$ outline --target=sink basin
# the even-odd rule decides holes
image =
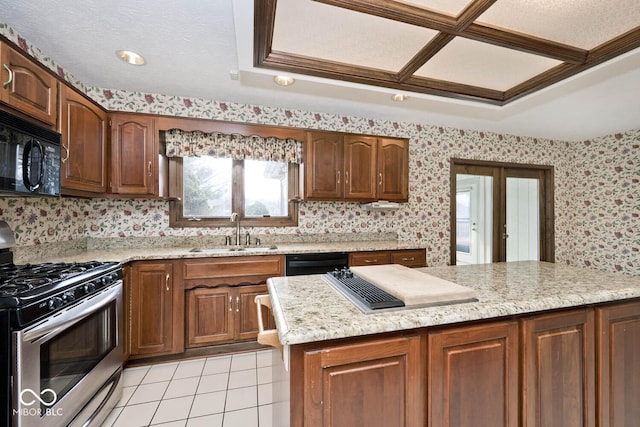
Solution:
[[[207,248],[193,248],[188,252],[201,253],[215,253],[238,252],[267,252],[272,251],[278,249],[276,245],[271,245],[269,246],[235,246],[229,247]]]

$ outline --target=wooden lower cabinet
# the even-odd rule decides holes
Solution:
[[[424,387],[419,378],[424,377],[421,365],[421,340],[419,335],[413,334],[357,342],[331,345],[319,349],[307,348],[292,356],[291,375],[291,395],[302,399],[302,406],[291,405],[291,426],[361,426],[365,427],[424,426]]]
[[[182,276],[187,297],[186,330],[186,346],[189,348],[240,341],[253,340],[257,337],[258,331],[257,309],[254,300],[256,295],[268,293],[266,282],[268,277],[284,276],[284,258],[282,255],[206,258],[182,260]],[[275,322],[269,310],[263,310],[263,323],[266,329],[275,329]]]
[[[131,358],[156,356],[183,352],[184,347],[183,327],[184,317],[183,303],[184,293],[178,283],[174,283],[174,274],[172,262],[136,262],[132,264],[131,277],[131,317],[130,346]]]
[[[266,285],[249,285],[247,286],[225,286],[213,288],[198,288],[187,291],[187,347],[192,347],[255,339],[258,333],[258,323],[256,306],[254,300],[256,295],[268,293]],[[266,309],[263,313],[265,328],[274,328],[274,320]]]
[[[369,251],[355,252],[349,253],[349,266],[363,266],[389,264],[398,264],[410,267],[426,267],[426,253],[425,249],[412,249],[408,250]]]
[[[459,326],[428,333],[427,380],[427,406],[428,426],[433,427],[455,426],[460,427],[474,427],[478,426],[505,427],[518,426],[518,334],[519,330],[517,321],[503,321],[475,326]]]
[[[412,249],[410,250],[402,250],[390,251],[390,263],[403,265],[409,267],[427,267],[426,258],[426,249]]]
[[[640,425],[640,302],[632,302],[601,307],[596,309],[598,361],[597,371],[598,385],[598,426],[603,427],[628,427]]]
[[[522,426],[569,427],[591,427],[595,425],[595,379],[594,314],[592,309],[583,309],[537,316],[522,319],[522,349],[523,356],[522,377],[523,385]]]

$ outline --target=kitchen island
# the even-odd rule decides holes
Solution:
[[[477,302],[365,314],[338,293],[319,276],[272,278],[267,281],[277,328],[290,378],[289,390],[274,388],[276,408],[280,398],[290,393],[290,420],[279,419],[278,411],[274,411],[276,425],[315,426],[360,425],[373,426],[405,425],[409,426],[480,425],[502,426],[531,425],[560,426],[629,425],[630,420],[640,420],[640,374],[640,278],[548,263],[521,262],[469,266],[424,268],[423,272],[476,290]]]

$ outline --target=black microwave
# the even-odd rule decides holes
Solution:
[[[0,110],[0,196],[9,194],[51,196],[60,196],[61,143],[61,134],[4,111]]]

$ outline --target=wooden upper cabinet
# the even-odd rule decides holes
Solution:
[[[308,132],[304,153],[304,186],[305,198],[323,200],[331,200],[342,199],[344,192],[344,181],[343,158],[344,154],[342,134],[323,132]]]
[[[522,426],[595,427],[595,385],[594,314],[592,309],[584,309],[537,316],[522,320],[522,351],[523,355],[522,378]]]
[[[304,198],[311,200],[348,200],[364,202],[379,200],[406,202],[408,198],[408,139],[383,138],[326,132],[309,132],[306,139],[304,161]]]
[[[382,200],[404,202],[408,201],[408,140],[392,139],[379,138],[378,140],[377,191],[377,199]]]
[[[33,61],[4,43],[0,43],[0,55],[2,64],[0,72],[2,83],[0,90],[0,101],[25,114],[52,126],[56,126],[57,116],[57,105],[58,83],[56,78]]]
[[[345,135],[344,140],[344,199],[367,200],[374,200],[376,196],[377,139],[372,137],[366,137]]]
[[[98,106],[71,88],[62,85],[60,100],[60,116],[59,131],[62,135],[62,158],[61,179],[62,193],[73,195],[85,193],[106,193],[107,185],[107,113]]]
[[[114,114],[110,116],[111,134],[111,192],[118,194],[145,195],[158,195],[158,155],[159,151],[156,139],[156,119],[152,116],[141,116],[129,114]]]

